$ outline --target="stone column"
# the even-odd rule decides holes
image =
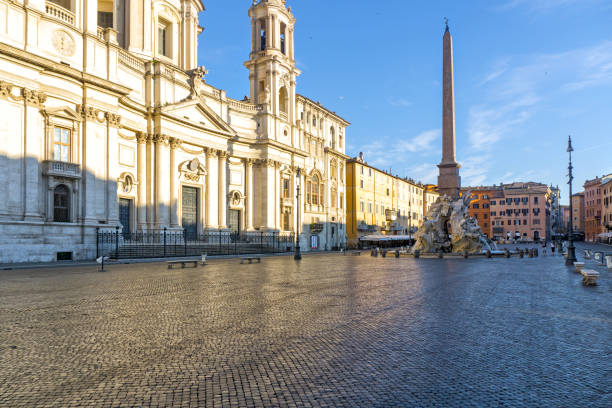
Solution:
[[[217,150],[208,148],[206,150],[207,173],[206,180],[206,229],[217,229],[217,213],[216,209],[218,204],[217,199],[217,192],[218,194],[216,183],[218,184],[216,162],[216,157]]]
[[[251,21],[252,37],[252,48],[251,52],[254,53],[257,51],[257,25],[256,20],[252,19]]]
[[[227,171],[226,167],[227,159],[229,155],[227,152],[221,151],[218,156],[219,156],[218,163],[218,184],[218,225],[220,229],[227,228],[227,190],[226,177]]]
[[[245,174],[246,172],[246,227],[247,231],[253,231],[253,203],[255,194],[253,188],[253,159],[246,159],[245,161],[246,169]]]
[[[180,139],[174,138],[170,138],[170,189],[169,193],[170,201],[169,210],[170,222],[170,226],[175,228],[179,226],[178,217],[178,196],[177,192],[178,172],[176,161],[176,150],[181,146],[182,142]]]
[[[294,60],[294,29],[292,28],[288,30],[289,32],[289,58],[292,60]]]
[[[273,48],[273,42],[272,37],[273,39],[272,30],[272,19],[273,18],[269,17],[265,19],[266,23],[266,48]]]
[[[147,202],[146,193],[147,188],[146,167],[146,150],[148,139],[148,135],[140,131],[137,135],[137,144],[138,142],[137,151],[137,172],[138,184],[137,188],[138,194],[138,205],[136,206],[137,218],[137,229],[140,230],[146,229],[147,218],[146,215]]]
[[[163,208],[164,204],[168,206],[168,201],[164,196],[164,192],[169,192],[168,157],[168,137],[164,135],[159,134],[154,136],[155,150],[155,224],[156,228],[161,228],[168,223],[167,215],[168,213],[167,209]]]

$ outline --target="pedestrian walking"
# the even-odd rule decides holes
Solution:
[[[552,240],[550,244],[552,256],[553,255],[555,254],[555,248],[554,243]]]

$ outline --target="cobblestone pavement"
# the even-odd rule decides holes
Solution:
[[[612,274],[599,265],[600,285],[583,288],[579,275],[564,267],[561,256],[518,259],[450,259],[372,258],[364,251],[361,256],[310,255],[297,264],[289,257],[262,259],[262,264],[240,265],[238,259],[213,261],[204,268],[168,270],[165,264],[116,265],[103,274],[90,267],[0,272],[0,407],[142,406],[242,406],[357,406],[362,407],[419,406],[462,407],[479,406],[612,407],[611,359]]]

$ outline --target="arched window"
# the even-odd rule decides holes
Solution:
[[[319,203],[319,180],[317,176],[316,175],[312,177],[311,190],[311,204],[316,205],[320,204]]]
[[[266,50],[267,44],[266,31],[263,27],[265,27],[266,23],[265,19],[261,19],[260,22],[260,26],[261,28],[259,33],[260,39],[260,51],[262,51]]]
[[[339,135],[339,146],[338,144],[339,149],[341,149],[343,145],[343,136],[341,132]]]
[[[336,143],[335,130],[333,126],[331,127],[330,128],[331,146],[332,149],[336,149]]]
[[[280,112],[285,114],[286,116],[288,113],[288,95],[286,87],[284,87],[284,86],[280,88],[279,95],[279,100]]]
[[[69,190],[67,186],[61,184],[54,188],[54,222],[69,222],[69,200]]]
[[[280,34],[280,45],[281,51],[283,54],[287,54],[286,51],[286,34],[285,36],[286,29],[286,25],[283,23],[281,23]]]

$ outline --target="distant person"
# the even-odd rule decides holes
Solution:
[[[550,244],[551,250],[551,252],[554,256],[555,252],[555,248],[554,243],[552,240]]]

